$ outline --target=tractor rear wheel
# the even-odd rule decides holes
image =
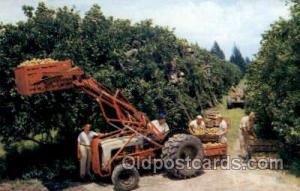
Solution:
[[[138,186],[139,180],[139,174],[136,168],[132,167],[128,168],[124,167],[124,165],[120,164],[114,168],[111,178],[114,185],[115,186],[115,190],[120,191],[129,191],[134,189]]]
[[[165,143],[162,152],[162,158],[165,164],[165,168],[168,174],[174,177],[179,178],[188,178],[193,177],[199,175],[202,171],[202,163],[204,156],[204,151],[202,143],[199,138],[192,135],[186,134],[176,134],[168,139]],[[171,167],[170,162],[173,163]]]

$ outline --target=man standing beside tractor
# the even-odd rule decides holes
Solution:
[[[83,130],[79,135],[77,141],[78,142],[77,151],[78,158],[80,161],[80,178],[83,179],[87,176],[86,175],[90,176],[91,155],[91,147],[90,147],[92,139],[95,137],[99,136],[99,134],[93,131],[91,131],[91,124],[87,124],[83,126]]]

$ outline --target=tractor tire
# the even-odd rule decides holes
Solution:
[[[115,190],[120,191],[129,191],[134,189],[138,187],[139,179],[139,174],[136,168],[132,167],[128,168],[126,168],[121,164],[119,165],[117,165],[114,169],[111,178],[115,188]]]
[[[199,175],[203,171],[202,167],[202,163],[204,156],[204,151],[202,143],[199,138],[192,135],[186,134],[176,134],[168,139],[165,143],[162,150],[162,154],[161,158],[163,159],[167,173],[172,176],[176,178],[180,178],[180,179],[193,177]],[[187,162],[183,162],[177,163],[178,159],[187,159],[187,158],[191,159]],[[168,164],[170,161],[173,162],[174,167],[173,165],[170,169]],[[193,165],[190,164],[195,164]]]

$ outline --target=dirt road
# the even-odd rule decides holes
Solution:
[[[224,171],[219,170],[215,171],[208,171],[201,176],[192,179],[186,180],[170,180],[160,175],[148,177],[144,177],[141,179],[140,186],[137,190],[140,191],[185,191],[190,190],[213,191],[257,191],[261,190],[268,191],[280,191],[284,190],[289,191],[299,191],[300,187],[295,184],[291,184],[287,182],[282,178],[282,174],[278,172],[264,171]],[[100,186],[95,183],[91,183],[91,184],[76,186],[72,188],[68,188],[67,190],[74,191],[109,191],[113,190],[113,186],[105,186],[107,187]]]
[[[299,181],[297,178],[282,171],[268,170],[220,170],[207,170],[201,175],[197,177],[191,179],[183,180],[172,180],[162,175],[162,174],[150,176],[145,176],[141,178],[140,185],[137,191],[186,191],[190,190],[213,191],[258,191],[262,190],[267,191],[300,191],[300,186]],[[104,185],[100,186],[95,183],[88,184],[75,186],[65,190],[70,191],[110,191],[114,188],[110,185]]]
[[[137,191],[186,191],[190,190],[213,191],[258,191],[262,190],[267,191],[300,191],[300,186],[293,182],[288,180],[289,175],[286,175],[281,172],[272,171],[268,170],[264,171],[259,170],[249,171],[238,171],[230,170],[226,171],[220,170],[213,170],[211,171],[206,171],[205,173],[198,177],[186,180],[171,180],[161,175],[149,176],[141,178],[140,186]],[[89,183],[89,184],[74,186],[65,190],[72,191],[110,191],[114,189],[111,185],[101,186],[95,183]]]

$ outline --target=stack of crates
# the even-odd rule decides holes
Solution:
[[[222,135],[213,135],[207,136],[209,135],[202,135],[204,136],[200,136],[200,138],[204,144],[205,149],[204,150],[205,156],[209,157],[218,156],[226,156],[227,154],[227,143],[220,143],[219,142],[221,138]],[[206,113],[206,118],[211,119],[208,121],[212,123],[210,124],[206,123],[208,128],[210,127],[214,127],[215,125],[215,123],[217,112],[210,112]],[[225,119],[229,129],[231,125],[231,120],[229,119]],[[212,145],[206,144],[210,142],[211,143],[219,143],[214,146]]]
[[[73,87],[73,80],[71,75],[67,75],[67,71],[72,68],[72,63],[69,59],[65,61],[50,61],[46,63],[35,65],[20,66],[15,69],[15,76],[16,88],[18,93],[25,96],[29,96],[33,94],[42,93],[48,91],[53,91],[57,90],[66,89]]]

